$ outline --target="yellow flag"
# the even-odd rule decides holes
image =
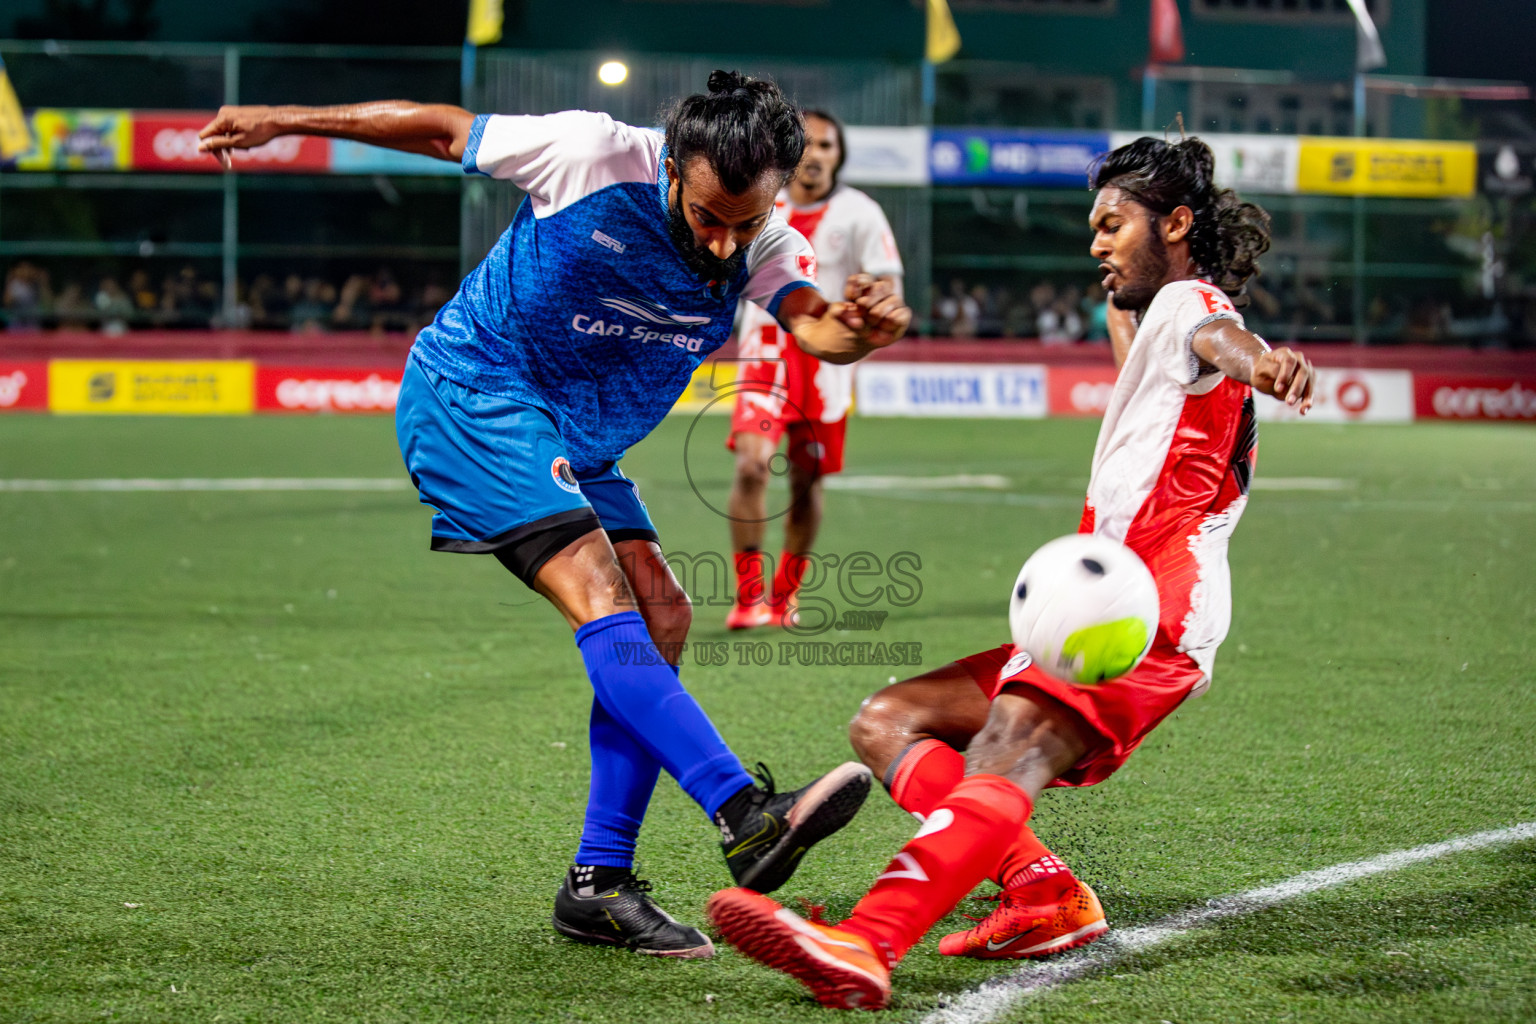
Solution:
[[[17,157],[31,148],[32,142],[26,119],[4,67],[4,63],[0,60],[0,160],[7,161]]]
[[[946,0],[927,0],[926,35],[925,60],[935,64],[942,63],[954,57],[961,46],[961,39]]]
[[[503,18],[503,0],[470,0],[469,19],[466,40],[476,46],[489,45],[500,40],[502,36]]]

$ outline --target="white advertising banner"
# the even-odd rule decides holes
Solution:
[[[858,412],[864,416],[919,417],[1044,418],[1048,409],[1045,366],[1035,365],[866,362],[860,366],[856,379]]]
[[[1362,370],[1322,367],[1317,369],[1313,408],[1303,417],[1281,401],[1265,396],[1256,396],[1256,411],[1260,422],[1296,421],[1326,423],[1364,422],[1387,423],[1408,423],[1414,419],[1414,390],[1412,372],[1405,370]]]
[[[925,127],[846,126],[847,159],[840,173],[840,179],[852,185],[883,185],[922,186],[929,184],[929,167],[928,163],[929,133]]]
[[[1202,134],[1198,136],[1211,147],[1215,160],[1215,178],[1218,185],[1235,189],[1240,193],[1292,194],[1298,191],[1298,171],[1300,156],[1300,139],[1296,136],[1261,134]],[[1111,147],[1117,148],[1133,141],[1146,133],[1111,132]]]

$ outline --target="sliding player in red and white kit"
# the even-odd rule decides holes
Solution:
[[[1307,358],[1286,348],[1273,349],[1247,330],[1233,304],[1269,243],[1268,214],[1212,183],[1214,157],[1198,138],[1172,144],[1146,137],[1109,154],[1093,171],[1092,248],[1112,297],[1111,333],[1119,375],[1099,434],[1081,529],[1121,540],[1143,559],[1159,584],[1160,624],[1151,652],[1128,676],[1094,685],[1063,684],[1031,666],[1029,656],[1006,645],[885,688],[868,698],[852,726],[852,743],[901,806],[925,821],[846,920],[834,926],[802,919],[766,897],[738,888],[713,896],[709,911],[726,938],[748,955],[800,979],[827,1006],[881,1008],[890,996],[889,972],[928,929],[986,877],[1002,885],[998,908],[974,928],[942,938],[940,953],[985,958],[1040,957],[1092,941],[1108,930],[1099,900],[1035,837],[1027,824],[1036,798],[1046,786],[1090,786],[1114,772],[1163,718],[1209,685],[1214,658],[1231,618],[1226,545],[1247,501],[1256,445],[1252,389],[1307,411],[1315,380]]]
[[[842,470],[846,419],[852,400],[854,367],[825,362],[803,351],[789,333],[750,304],[742,302],[737,334],[741,364],[728,447],[736,453],[735,473],[728,506],[736,571],[735,601],[726,619],[728,629],[742,629],[793,621],[794,600],[822,519],[822,479]],[[812,245],[821,280],[840,284],[856,274],[890,282],[899,295],[903,268],[888,221],[878,204],[866,194],[837,181],[846,156],[842,126],[829,112],[805,109],[806,149],[796,172],[776,200],[777,209]],[[770,587],[764,577],[766,558],[761,550],[768,518],[766,494],[776,450],[785,437],[790,492],[783,549]]]

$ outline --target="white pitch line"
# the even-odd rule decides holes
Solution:
[[[994,474],[962,474],[943,476],[857,475],[835,475],[826,477],[823,482],[826,489],[837,490],[880,491],[909,489],[916,490],[985,489],[999,490],[1009,488],[1011,481],[1006,477]]]
[[[1447,856],[1536,838],[1536,821],[1502,828],[1306,872],[1272,885],[1214,899],[1203,906],[1177,913],[1152,924],[1114,931],[1099,942],[1051,960],[1031,963],[1012,973],[983,983],[979,988],[954,997],[949,1004],[923,1017],[922,1024],[985,1024],[1028,997],[1108,968],[1128,957],[1181,936],[1217,920],[1249,914],[1304,895]]]
[[[1266,477],[1258,474],[1252,481],[1252,487],[1257,490],[1294,491],[1338,491],[1354,489],[1358,484],[1357,480],[1346,478],[1314,477]]]
[[[410,489],[410,483],[404,476],[381,478],[114,478],[92,479],[0,479],[0,491],[17,492],[244,492],[257,491],[280,492],[305,491],[393,491]]]

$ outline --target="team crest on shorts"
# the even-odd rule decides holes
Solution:
[[[580,493],[580,488],[573,470],[568,460],[563,455],[555,458],[551,465],[551,475],[555,484],[564,490],[573,494]]]
[[[1004,680],[1016,675],[1030,667],[1032,663],[1032,656],[1027,652],[1022,650],[1015,653],[1002,667],[999,671],[999,679]]]

